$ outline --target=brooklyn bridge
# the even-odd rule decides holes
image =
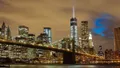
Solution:
[[[93,55],[94,54],[90,54],[84,51],[84,50],[68,49],[60,48],[52,46],[55,44],[49,45],[51,44],[45,45],[32,43],[32,44],[27,43],[23,43],[6,40],[2,39],[0,41],[0,55],[1,57],[0,62],[3,63],[14,63],[12,64],[19,63],[30,63],[28,64],[32,63],[30,64],[39,63],[39,64],[42,63],[40,64],[45,63],[50,63],[48,64],[52,63],[65,64],[82,64],[87,63],[85,64],[90,63],[96,63],[93,61],[102,60],[105,58],[101,57],[100,57],[95,54]],[[35,58],[35,55],[32,59],[30,56],[27,55],[30,53],[26,52],[26,55],[24,51],[27,49],[34,49],[32,50],[35,51],[38,49],[44,51],[44,55],[40,57],[36,56]],[[17,51],[20,49],[21,49],[21,51]],[[7,60],[3,60],[6,58],[7,58]],[[74,45],[74,41],[73,44],[71,45]],[[51,55],[49,54],[52,53]],[[15,49],[16,47],[16,51]],[[31,50],[27,50],[29,51]],[[11,54],[12,52],[12,56]],[[5,62],[6,61],[8,62]]]

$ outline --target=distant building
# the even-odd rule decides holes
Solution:
[[[11,40],[11,31],[9,27],[9,25],[7,28],[4,21],[0,30],[1,34],[0,32],[1,37],[0,38],[3,39]]]
[[[41,44],[45,44],[49,43],[48,36],[46,33],[42,33],[37,37],[37,41],[36,39],[37,43]]]
[[[27,42],[27,39],[24,37],[18,36],[14,39],[18,42],[25,43]]]
[[[118,51],[114,51],[111,49],[106,49],[105,52],[105,59],[109,59],[110,60],[115,59],[119,59]]]
[[[82,21],[81,24],[80,34],[81,38],[81,47],[86,50],[87,49],[89,49],[89,38],[88,25],[88,21]]]
[[[0,27],[0,39],[2,39],[2,29]]]
[[[25,26],[22,25],[18,27],[18,36],[15,37],[15,39],[17,42],[24,43],[28,43],[28,38],[29,28]],[[19,46],[16,46],[12,47],[12,49],[14,58],[19,59],[23,59],[28,58],[28,48],[27,47]]]
[[[78,37],[77,24],[77,20],[75,16],[75,10],[73,6],[73,16],[70,20],[70,29],[71,35],[71,39],[74,39],[75,43],[75,45],[79,46],[78,45]]]
[[[22,26],[19,26],[18,30],[19,34],[21,37],[28,38],[28,36],[29,28],[26,26],[20,25]]]
[[[114,50],[116,51],[120,50],[120,27],[116,28],[114,28]]]
[[[72,40],[69,38],[63,38],[63,40],[61,40],[62,48],[67,49],[71,49],[72,51],[72,47],[71,43],[72,45]]]
[[[91,54],[95,54],[96,50],[95,52],[95,49],[92,38],[92,34],[93,33],[89,32],[89,53]]]
[[[36,40],[36,43],[39,44],[44,45],[49,43],[48,36],[46,33],[42,33],[39,35],[38,36]],[[42,55],[46,52],[42,49],[36,49],[36,56],[39,57],[44,56]]]
[[[12,40],[11,31],[8,25],[7,29],[6,38],[8,40]]]
[[[4,21],[1,28],[2,34],[2,38],[5,39],[6,30],[6,26]]]
[[[28,48],[27,51],[28,49],[27,55],[28,53],[28,58],[31,59],[35,58],[36,56],[36,49],[34,48]],[[28,34],[28,43],[31,44],[35,44],[35,34]]]
[[[0,29],[0,39],[11,40],[11,32],[9,26],[7,28],[4,21]],[[4,44],[0,44],[0,57],[9,57],[10,56],[9,52],[10,54],[10,50],[12,46],[11,46]]]
[[[48,35],[48,39],[49,43],[52,43],[52,35],[51,28],[49,27],[44,27],[44,33],[45,33]]]
[[[31,43],[35,43],[35,34],[28,34],[28,42]]]
[[[92,34],[93,33],[89,32],[89,46],[90,48],[94,48],[94,46],[92,38]]]

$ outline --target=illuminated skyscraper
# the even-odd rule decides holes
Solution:
[[[82,21],[81,24],[81,33],[80,31],[81,37],[81,45],[83,49],[89,49],[89,39],[88,26],[88,21]]]
[[[92,35],[90,31],[89,34],[89,47],[92,48],[94,47],[92,39]]]
[[[45,33],[40,33],[42,34],[38,35],[37,40],[36,39],[37,44],[42,44],[40,45],[48,44],[49,43],[48,39],[48,35]],[[36,56],[39,57],[43,56],[44,52],[44,50],[42,49],[37,49],[36,52]]]
[[[27,43],[28,41],[28,36],[29,28],[25,26],[22,25],[18,27],[18,34],[20,34],[16,37],[15,38],[16,41],[22,43]],[[27,47],[19,46],[13,46],[15,47],[11,50],[15,51],[13,52],[14,58],[19,59],[24,58],[28,58],[28,48]]]
[[[19,34],[20,36],[25,38],[29,38],[28,37],[29,28],[25,26],[19,26],[19,30],[18,28]]]
[[[114,49],[115,51],[120,50],[120,27],[116,28],[114,28]]]
[[[45,44],[49,43],[48,39],[48,35],[45,33],[41,33],[37,38],[37,43],[40,44]]]
[[[2,29],[0,27],[0,39],[2,39]]]
[[[11,40],[11,32],[9,26],[7,28],[4,21],[3,23],[2,26],[0,29],[0,38],[2,39]],[[7,54],[11,51],[8,50],[13,46],[10,46],[6,44],[0,44],[0,50],[3,50],[1,52],[1,56],[0,57],[7,57],[11,54]]]
[[[49,27],[44,27],[44,34],[45,32],[48,36],[48,40],[50,44],[52,41],[52,35],[51,28]]]
[[[11,40],[12,39],[11,35],[11,31],[8,25],[7,29],[6,38],[7,40]]]
[[[5,34],[5,30],[6,26],[4,21],[1,28],[2,29],[2,33]]]
[[[75,16],[75,12],[74,5],[72,11],[73,9],[73,16],[70,20],[70,27],[71,35],[71,39],[74,39],[75,43],[75,45],[78,45],[78,39],[77,26],[77,20]]]
[[[35,34],[28,34],[28,42],[31,43],[35,43]]]
[[[4,39],[11,40],[11,32],[9,26],[7,28],[4,21],[1,28],[1,35],[2,37],[0,38]]]
[[[29,59],[32,59],[36,57],[36,49],[32,48],[27,48],[27,55]],[[35,44],[35,34],[28,34],[28,43],[31,44]]]
[[[7,34],[7,28],[5,24],[5,23],[4,21],[1,28],[2,32],[2,39],[5,39],[5,35]]]
[[[89,54],[96,54],[95,48],[93,42],[92,38],[92,34],[93,33],[89,32],[89,52],[88,50]]]

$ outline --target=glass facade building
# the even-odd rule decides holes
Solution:
[[[75,42],[75,45],[78,45],[78,35],[77,24],[77,20],[75,16],[75,12],[74,5],[72,11],[73,9],[73,15],[71,19],[70,20],[70,30],[71,34],[70,32],[71,36],[71,40],[72,38]]]
[[[19,34],[22,38],[23,37],[27,38],[28,36],[29,28],[25,26],[19,26],[19,30],[18,28]]]
[[[52,43],[52,35],[51,28],[49,27],[44,27],[44,33],[45,33],[48,35],[48,39],[49,43]]]

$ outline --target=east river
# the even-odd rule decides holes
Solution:
[[[116,66],[108,65],[10,65],[10,68],[120,68],[120,66]]]

